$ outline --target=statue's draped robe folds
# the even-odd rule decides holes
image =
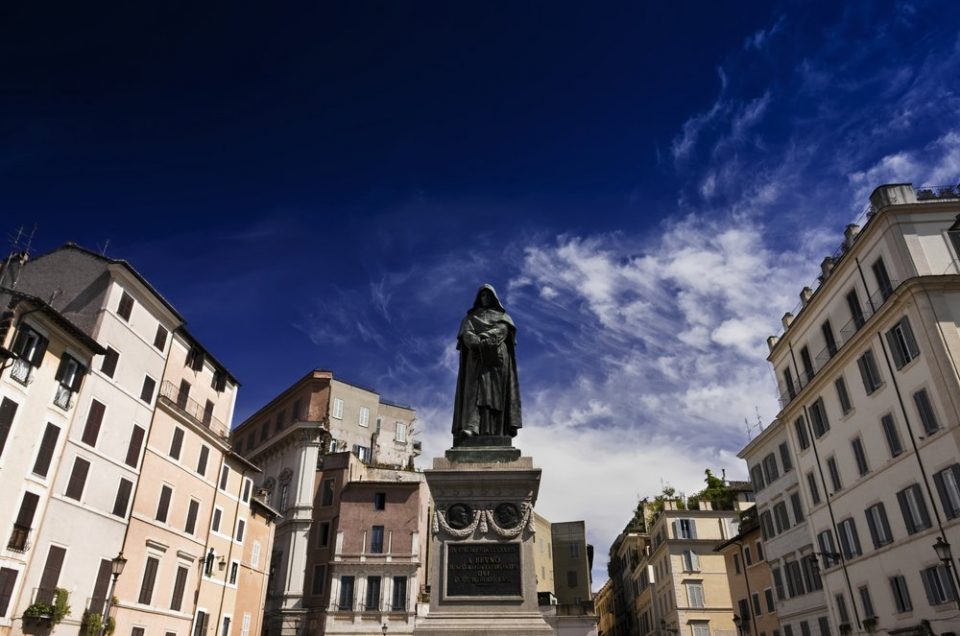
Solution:
[[[498,299],[492,286],[485,285],[479,290],[473,306],[462,321],[457,338],[457,348],[460,354],[452,430],[455,445],[472,436],[515,436],[521,425],[521,410],[515,351],[516,341],[516,327]],[[489,291],[491,300],[485,308],[480,300],[484,290]]]

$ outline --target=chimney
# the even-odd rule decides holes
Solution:
[[[780,338],[774,335],[770,335],[767,339],[768,348],[771,352],[778,343]]]
[[[781,320],[783,326],[785,330],[789,328],[792,323],[794,319],[794,315],[790,312],[786,312],[783,316]]]
[[[835,265],[835,261],[832,257],[828,256],[823,259],[821,263],[821,268],[822,278],[825,279],[829,276],[833,269]]]
[[[802,304],[804,307],[807,305],[813,294],[813,290],[809,287],[804,287],[800,293],[800,297]]]
[[[855,239],[858,235],[861,229],[859,225],[855,224],[848,224],[844,232],[845,241],[844,242],[845,247],[848,249],[852,246]]]

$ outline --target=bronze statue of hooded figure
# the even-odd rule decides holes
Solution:
[[[457,342],[460,358],[452,428],[455,446],[461,445],[467,439],[473,437],[514,437],[521,426],[521,405],[515,353],[516,339],[516,327],[499,300],[493,287],[485,283],[478,291],[473,305],[462,322],[458,333]],[[510,445],[510,440],[490,440],[492,445]]]

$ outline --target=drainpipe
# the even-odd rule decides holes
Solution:
[[[236,538],[235,533],[240,520],[239,513],[241,505],[245,477],[249,469],[246,466],[241,473],[240,488],[237,494],[237,500],[235,508],[234,521],[234,528],[232,532],[227,555],[226,554],[227,568],[224,580],[224,584],[221,588],[220,602],[218,610],[217,631],[221,631],[224,604],[232,557]],[[245,521],[244,528],[245,539],[248,532]],[[251,498],[253,494],[251,490]]]

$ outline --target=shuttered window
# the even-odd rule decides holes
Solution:
[[[61,572],[66,553],[66,549],[52,544],[49,549],[42,573],[39,588],[37,591],[36,601],[51,603],[55,594],[55,590],[58,585]]]
[[[151,604],[157,570],[159,563],[158,559],[152,557],[148,557],[146,563],[145,569],[138,600],[139,603],[148,605]]]
[[[927,529],[932,525],[925,502],[919,485],[915,484],[898,492],[897,495],[898,500],[908,533],[911,534]]]
[[[79,501],[81,500],[90,466],[89,462],[83,458],[77,457],[74,463],[65,494],[65,496]]]
[[[166,523],[168,514],[170,501],[172,496],[172,489],[167,485],[162,486],[155,520]]]
[[[0,568],[0,617],[6,617],[18,575],[17,570],[6,568]]]
[[[953,464],[953,465],[934,474],[934,479],[944,512],[947,518],[952,519],[957,518],[960,514],[960,464]]]
[[[41,364],[49,343],[48,339],[43,336],[28,326],[22,325],[19,331],[12,350],[18,357],[34,367],[39,367]]]
[[[18,404],[8,398],[4,398],[0,404],[0,456],[2,454],[18,408]]]
[[[39,495],[25,491],[20,507],[8,544],[8,548],[15,551],[24,551],[29,537],[39,499]]]
[[[169,456],[175,460],[179,460],[184,436],[184,430],[176,427],[174,430],[169,452]]]
[[[97,442],[101,426],[105,411],[105,406],[100,402],[94,399],[91,403],[82,435],[82,441],[91,447],[95,447]]]
[[[928,395],[926,390],[922,389],[913,394],[913,398],[924,429],[927,435],[931,435],[937,431],[940,427]]]
[[[32,472],[41,477],[46,477],[48,473],[49,469],[59,436],[60,428],[51,423],[47,423],[45,429],[34,465]]]
[[[125,463],[129,466],[136,468],[139,462],[140,454],[145,433],[145,431],[141,426],[134,425],[132,430],[131,437],[128,447]]]
[[[888,447],[892,457],[896,457],[903,452],[903,448],[898,431],[892,415],[888,414],[881,417],[881,424]]]
[[[117,308],[117,314],[126,321],[129,321],[131,316],[134,303],[133,299],[127,292],[123,292]]]
[[[892,542],[892,536],[884,504],[880,502],[869,507],[865,510],[865,514],[874,548],[879,548]]]
[[[206,469],[209,455],[209,447],[205,446],[201,446],[198,460],[197,471],[201,476],[205,476]]]
[[[99,614],[102,614],[105,604],[110,579],[112,571],[112,559],[101,559],[93,591],[93,594],[90,600],[90,610]]]
[[[199,511],[199,502],[191,499],[189,505],[187,518],[185,526],[185,533],[193,535],[195,531],[196,522]]]
[[[206,636],[208,630],[209,620],[209,615],[203,611],[198,611],[195,621],[194,626],[193,636]]]
[[[186,585],[187,577],[189,573],[189,567],[179,566],[177,572],[170,608],[173,610],[177,611],[181,610],[183,597]]]
[[[882,380],[872,350],[868,349],[857,361],[865,391],[869,395],[876,391],[882,384]]]
[[[156,384],[155,380],[149,376],[145,376],[141,390],[140,399],[148,404],[151,404],[153,400],[153,396]]]
[[[112,379],[115,373],[119,358],[119,353],[111,347],[107,347],[107,350],[102,361],[100,371]]]
[[[912,360],[919,356],[919,350],[908,319],[904,317],[891,329],[887,332],[886,336],[890,351],[897,369],[901,369]]]
[[[132,482],[126,479],[121,478],[119,483],[112,514],[122,518],[126,517],[130,497],[132,489]]]
[[[165,347],[168,334],[168,330],[162,325],[158,325],[158,326],[154,341],[154,347],[161,351],[163,351]]]

